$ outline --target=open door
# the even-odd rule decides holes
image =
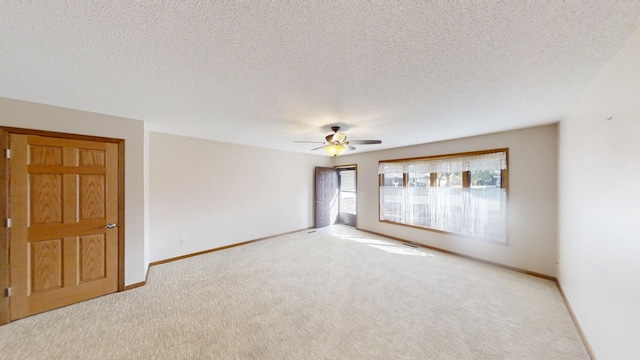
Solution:
[[[21,134],[9,134],[10,157],[9,164],[10,175],[8,216],[11,220],[9,239],[10,276],[9,321],[34,314],[118,291],[119,285],[119,193],[119,149],[117,143]],[[0,316],[7,316],[0,311]]]
[[[334,224],[338,213],[338,174],[336,169],[332,168],[316,167],[315,172],[315,227],[319,228]]]

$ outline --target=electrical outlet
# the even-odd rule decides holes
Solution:
[[[182,237],[181,239],[180,237],[180,244],[183,245],[187,244],[187,239],[186,237]]]

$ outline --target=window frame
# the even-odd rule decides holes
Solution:
[[[506,192],[507,205],[509,201],[509,148],[497,148],[492,149],[476,151],[416,157],[385,160],[378,161],[378,165],[385,163],[404,162],[426,160],[441,160],[504,152],[506,157],[507,169],[500,169],[501,179],[500,188]],[[440,233],[445,234],[449,234],[492,242],[504,245],[508,245],[509,241],[508,230],[508,212],[505,212],[505,241],[499,241],[479,236],[429,227],[425,226],[403,223],[390,220],[381,219],[382,201],[380,188],[384,185],[384,174],[378,173],[378,222],[397,225]],[[471,188],[471,171],[462,171],[462,188]],[[429,187],[435,186],[437,179],[437,173],[429,173],[430,179]],[[403,188],[408,188],[409,178],[409,173],[403,171]]]

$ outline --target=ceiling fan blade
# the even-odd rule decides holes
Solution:
[[[380,140],[349,140],[348,142],[351,144],[380,144],[383,142]]]
[[[314,148],[309,151],[312,151],[324,148],[325,146],[324,145],[316,148]]]
[[[317,144],[321,143],[325,143],[324,142],[312,141],[292,141],[295,143],[319,143]]]
[[[350,145],[348,145],[348,149],[351,151],[356,150],[356,148]]]

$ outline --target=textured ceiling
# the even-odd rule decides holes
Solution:
[[[491,1],[179,1],[0,1],[0,96],[148,121],[151,129],[236,143],[308,153],[313,144],[293,144],[293,140],[321,141],[332,124],[341,124],[350,139],[382,139],[383,145],[360,145],[358,151],[377,150],[551,123],[561,119],[583,90],[640,24],[640,1]]]

